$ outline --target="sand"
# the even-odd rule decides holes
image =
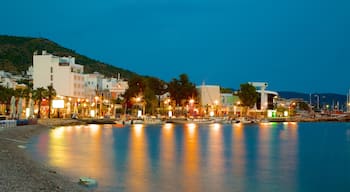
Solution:
[[[61,174],[59,171],[47,166],[33,160],[23,147],[28,140],[33,136],[38,134],[43,131],[49,129],[53,126],[59,125],[78,124],[80,123],[78,121],[70,120],[40,120],[37,125],[32,125],[18,126],[14,128],[0,128],[0,192],[12,192],[31,191],[35,192],[40,191],[65,191],[90,191],[93,189],[88,189],[82,186],[77,183],[79,178],[69,178]]]

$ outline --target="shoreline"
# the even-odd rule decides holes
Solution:
[[[44,131],[49,129],[54,126],[74,125],[81,124],[83,122],[72,120],[53,120],[39,120],[38,124],[34,125],[17,126],[13,128],[4,128],[0,129],[0,191],[6,192],[15,191],[45,191],[49,192],[54,191],[73,191],[90,191],[92,190],[78,184],[79,178],[72,179],[64,175],[53,168],[34,160],[23,147],[32,137],[39,134]]]

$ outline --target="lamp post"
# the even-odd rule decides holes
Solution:
[[[317,110],[319,110],[319,98],[320,100],[319,95],[314,95],[314,97],[317,97]]]
[[[193,116],[193,109],[194,99],[190,99],[189,101],[190,107],[189,111],[190,109],[190,116]]]
[[[100,113],[98,113],[98,114],[97,116],[98,106],[97,107],[99,98],[98,96],[95,96],[95,104],[96,102],[95,109],[95,114],[98,118],[98,115],[100,115]]]

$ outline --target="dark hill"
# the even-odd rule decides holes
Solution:
[[[122,77],[129,78],[138,74],[130,71],[113,66],[87,57],[83,55],[78,54],[73,50],[65,48],[50,40],[42,38],[20,37],[12,36],[0,35],[0,69],[16,74],[18,74],[28,69],[28,67],[32,65],[33,55],[34,51],[38,51],[39,53],[43,50],[58,56],[72,56],[76,58],[76,63],[84,65],[84,73],[92,73],[96,71],[101,73],[108,77],[116,77],[119,72]]]

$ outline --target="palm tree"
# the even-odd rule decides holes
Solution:
[[[8,113],[9,109],[9,102],[10,104],[11,97],[15,95],[15,91],[12,89],[4,87],[0,85],[0,103],[2,103],[6,104],[6,113]]]
[[[40,118],[41,117],[40,113],[41,115],[41,108],[42,98],[43,100],[46,96],[46,92],[47,93],[46,89],[42,87],[41,87],[37,88],[37,89],[33,91],[33,98],[37,103],[38,101],[38,111],[37,118]]]
[[[48,98],[49,106],[48,118],[50,118],[51,110],[51,104],[52,98],[56,96],[56,92],[52,85],[51,85],[47,87],[47,94]]]

